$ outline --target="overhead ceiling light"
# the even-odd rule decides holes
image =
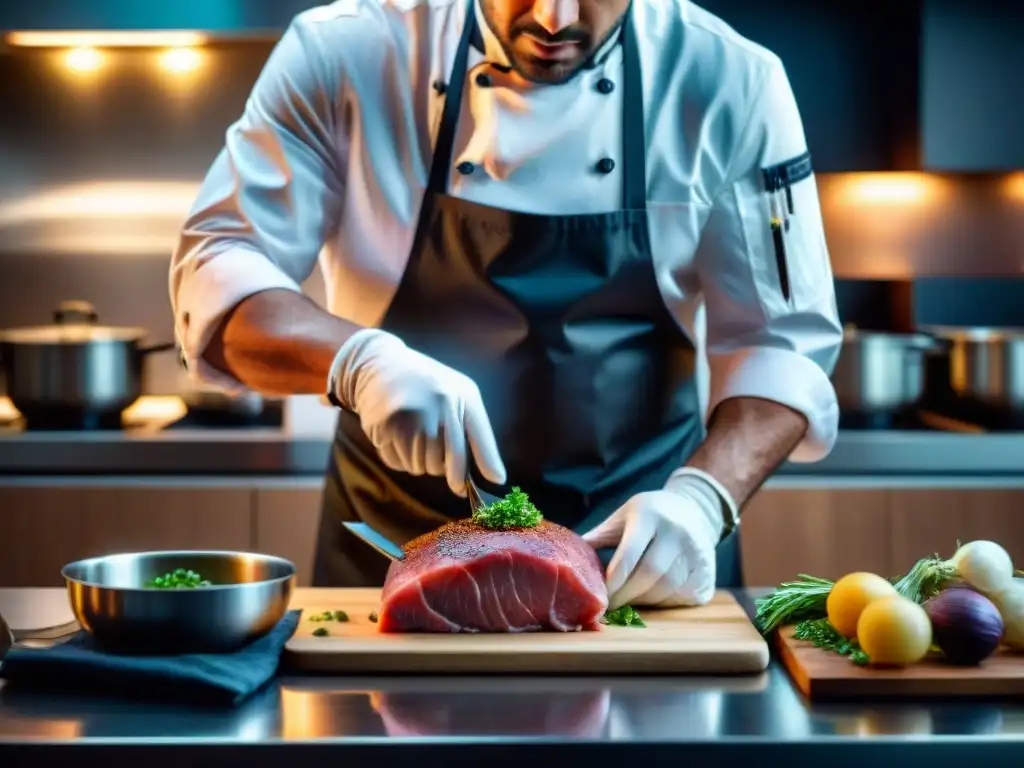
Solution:
[[[183,74],[195,71],[202,65],[203,59],[202,54],[195,48],[170,48],[160,56],[160,67],[168,73],[177,74]]]
[[[8,45],[16,47],[45,47],[50,48],[73,47],[111,48],[124,47],[189,47],[203,45],[208,41],[208,35],[195,31],[149,30],[127,31],[78,31],[48,30],[46,31],[17,31],[8,33],[5,39]]]
[[[104,61],[104,57],[99,51],[94,48],[84,47],[77,47],[69,50],[65,57],[64,62],[68,69],[74,72],[83,74],[95,72],[101,68]]]

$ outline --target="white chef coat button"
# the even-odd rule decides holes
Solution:
[[[457,165],[457,169],[460,174],[464,175],[468,175],[472,173],[475,169],[475,165],[471,162],[467,161],[463,161]]]
[[[601,78],[597,83],[597,90],[601,93],[606,95],[611,93],[615,87],[614,82],[607,78]]]
[[[476,84],[480,87],[483,88],[491,87],[492,83],[491,78],[487,74],[483,73],[478,73],[475,79]]]
[[[615,163],[613,159],[609,158],[602,158],[597,164],[597,169],[600,173],[607,174],[612,172],[615,167]]]
[[[446,83],[440,80],[436,80],[432,85],[433,88],[438,95],[443,95],[446,91]]]

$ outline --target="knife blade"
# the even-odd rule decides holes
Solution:
[[[404,552],[401,548],[363,522],[350,522],[344,521],[343,526],[358,538],[386,557],[393,561],[404,559]]]
[[[471,513],[476,513],[478,510],[489,506],[499,499],[498,497],[480,489],[479,484],[474,480],[473,473],[477,468],[471,449],[468,458],[465,485],[466,496],[471,508]]]

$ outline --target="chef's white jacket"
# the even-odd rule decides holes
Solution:
[[[226,312],[249,295],[269,289],[298,290],[321,261],[330,312],[364,326],[379,325],[405,271],[444,100],[433,84],[447,79],[467,11],[465,0],[340,0],[299,14],[276,46],[201,189],[172,262],[170,285],[177,335],[190,370],[207,381],[234,389],[242,386],[205,365],[200,356]],[[790,459],[811,462],[829,453],[837,434],[838,406],[829,377],[842,341],[814,176],[793,186],[794,214],[785,237],[791,296],[782,296],[761,169],[801,156],[807,147],[798,109],[781,60],[688,0],[633,0],[633,10],[642,63],[647,142],[647,194],[654,265],[664,301],[699,350],[706,352],[707,412],[725,398],[745,395],[783,403],[807,415],[811,428]],[[622,207],[622,161],[607,175],[594,169],[600,158],[621,158],[622,46],[611,38],[590,67],[562,86],[525,85],[512,76],[483,87],[474,78],[489,63],[508,63],[476,6],[486,54],[471,48],[466,92],[453,157],[449,194],[487,206],[555,215],[605,212]],[[453,169],[467,160],[477,168],[466,176]],[[615,88],[596,86],[605,77]]]

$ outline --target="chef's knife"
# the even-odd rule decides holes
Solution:
[[[403,549],[392,542],[366,524],[359,522],[345,522],[343,524],[347,530],[386,557],[393,561],[405,559]]]

